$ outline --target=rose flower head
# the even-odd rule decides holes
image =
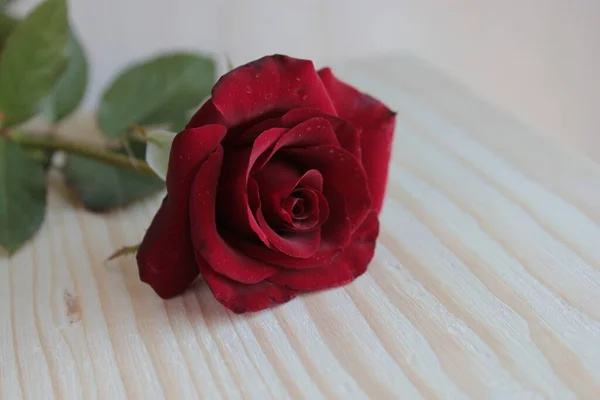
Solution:
[[[378,219],[385,191],[396,115],[380,102],[337,79],[329,68],[316,71],[311,61],[276,55],[264,57],[234,69],[221,77],[212,90],[212,95],[196,113],[183,131],[173,136],[166,174],[167,194],[145,235],[137,254],[140,278],[154,289],[160,297],[169,298],[183,293],[200,275],[219,302],[235,313],[253,312],[284,303],[301,293],[336,287],[349,283],[365,272],[373,256],[379,229]]]

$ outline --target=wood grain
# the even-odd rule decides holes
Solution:
[[[428,66],[411,58],[400,57],[381,61],[356,62],[339,66],[338,74],[391,104],[399,113],[394,153],[377,254],[367,274],[346,287],[301,297],[281,307],[250,315],[234,316],[217,303],[201,282],[181,297],[164,302],[138,280],[135,262],[131,257],[104,264],[105,258],[120,246],[138,242],[158,206],[161,196],[112,215],[95,215],[75,207],[61,194],[59,181],[51,187],[47,221],[35,239],[11,259],[0,258],[0,398],[5,399],[267,399],[598,399],[600,390],[600,166],[529,131]]]

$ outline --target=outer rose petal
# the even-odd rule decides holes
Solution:
[[[395,124],[395,113],[390,110],[383,104],[372,97],[360,92],[354,88],[337,79],[328,67],[319,71],[319,75],[328,91],[340,117],[348,120],[361,130],[362,162],[368,177],[373,201],[373,207],[380,211],[384,197],[392,148],[392,143]]]
[[[194,256],[194,252],[189,237],[187,215],[184,220],[178,216],[177,208],[169,207],[166,197],[161,207],[155,216],[144,237],[136,256],[139,270],[140,280],[150,285],[160,297],[165,299],[180,295],[195,280],[199,273]]]
[[[312,62],[280,55],[274,55],[262,58],[237,68],[222,76],[212,90],[212,101],[215,107],[224,118],[228,126],[234,126],[274,112],[283,112],[295,108],[307,107],[316,108],[328,113],[336,115],[336,111],[322,82],[315,70]]]
[[[201,167],[195,177],[189,197],[190,206],[191,236],[197,259],[200,257],[206,261],[208,266],[216,272],[238,282],[245,283],[257,283],[272,275],[277,271],[276,267],[250,258],[239,252],[224,241],[217,229],[215,208],[217,187],[223,158],[223,149],[220,145]]]
[[[201,164],[215,149],[226,135],[226,127],[219,125],[203,125],[205,126],[185,130],[177,135],[173,141],[170,154],[169,165],[166,182],[168,194],[170,199],[176,197],[178,202],[187,207],[187,203],[190,187],[197,171]]]
[[[216,300],[235,313],[239,314],[247,312],[253,312],[258,311],[284,303],[292,299],[298,295],[298,291],[276,285],[266,281],[259,282],[254,284],[243,284],[232,280],[217,273],[208,266],[205,261],[199,258],[198,263],[201,272]]]
[[[212,99],[208,99],[194,115],[191,119],[189,123],[187,124],[186,129],[194,128],[209,124],[214,124],[225,125],[225,120],[223,116],[220,112],[216,109]]]
[[[170,298],[183,292],[195,279],[198,273],[189,231],[188,199],[192,181],[198,168],[219,143],[225,134],[225,128],[217,125],[208,125],[201,128],[183,131],[174,139],[167,178],[167,195],[144,237],[136,256],[141,280],[149,285],[163,298]]]
[[[290,289],[302,291],[315,291],[345,285],[364,273],[373,257],[379,230],[379,222],[377,216],[378,211],[372,210],[369,214],[360,228],[354,235],[351,244],[327,266],[304,270],[294,270],[288,269],[282,270],[267,280]]]

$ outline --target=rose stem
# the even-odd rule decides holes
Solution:
[[[139,160],[132,160],[129,156],[106,150],[102,148],[88,145],[73,141],[60,138],[51,138],[28,135],[12,134],[8,136],[14,141],[26,147],[32,148],[47,149],[62,151],[83,156],[124,168],[134,169],[147,174],[156,175],[150,167],[145,161]]]

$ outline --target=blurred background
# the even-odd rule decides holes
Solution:
[[[250,0],[70,0],[71,19],[86,49],[91,66],[90,87],[87,93],[85,105],[90,108],[97,103],[102,89],[119,70],[134,61],[170,50],[201,50],[221,56],[227,53],[236,65],[275,52],[313,59],[317,65],[338,64],[348,59],[409,52],[441,69],[480,95],[545,135],[551,136],[600,161],[600,136],[597,123],[600,106],[600,0],[376,0],[306,0],[300,1]],[[23,15],[40,1],[20,0],[11,5],[13,14]]]

